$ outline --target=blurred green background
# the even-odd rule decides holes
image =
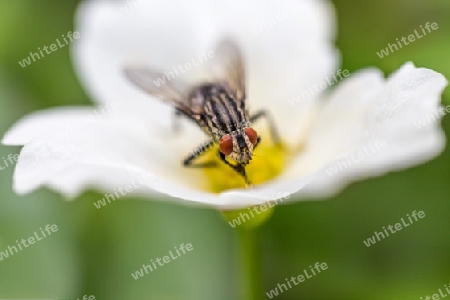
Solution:
[[[73,202],[65,202],[58,194],[42,190],[20,198],[11,191],[13,167],[0,171],[0,252],[17,239],[28,237],[41,226],[57,223],[59,231],[45,240],[5,260],[0,262],[0,298],[39,298],[76,299],[85,295],[95,295],[97,299],[227,300],[237,299],[238,275],[237,235],[216,211],[145,201],[119,201],[98,211],[91,204],[102,197],[90,191]],[[262,227],[265,291],[269,291],[287,277],[296,276],[316,261],[328,263],[330,269],[282,294],[276,299],[417,299],[436,292],[450,282],[450,202],[450,151],[447,147],[443,154],[429,163],[404,171],[354,184],[337,196],[327,201],[305,202],[277,207],[274,216]],[[23,69],[16,63],[38,46],[51,44],[56,37],[73,29],[73,16],[78,0],[0,0],[0,132],[4,132],[20,117],[35,110],[61,105],[90,104],[89,100],[75,76],[67,47]],[[369,66],[376,66],[389,75],[406,61],[412,61],[418,66],[431,68],[450,78],[450,2],[442,0],[334,0],[338,13],[339,35],[337,44],[342,53],[343,67],[352,71]],[[129,274],[151,259],[162,256],[182,242],[193,244],[195,250],[189,254],[189,259],[180,259],[136,281]],[[410,227],[368,248],[362,242],[383,226],[394,223],[414,210],[425,210],[426,217]],[[437,22],[440,29],[381,60],[375,53],[402,36],[406,36],[427,22]],[[19,153],[20,149],[0,146],[0,156]],[[450,119],[444,116],[443,126],[448,136],[450,130]],[[450,89],[446,90],[444,102],[450,103]]]

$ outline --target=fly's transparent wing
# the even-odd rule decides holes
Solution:
[[[124,72],[127,78],[135,85],[151,95],[174,106],[174,107],[188,115],[192,116],[202,110],[201,107],[195,107],[200,104],[189,100],[189,94],[192,89],[192,86],[177,78],[168,79],[165,74],[157,71],[154,71],[148,68],[125,67]]]
[[[237,97],[237,101],[242,101],[246,98],[245,75],[245,70],[243,57],[239,48],[236,43],[231,40],[227,39],[222,41],[216,46],[215,55],[210,61],[209,64],[210,78],[208,78],[208,82],[224,82],[228,84]]]
[[[245,74],[243,61],[241,53],[236,44],[230,40],[224,40],[218,44],[214,53],[214,57],[208,62],[210,64],[206,68],[207,74],[203,81],[197,82],[197,84],[189,84],[178,78],[172,78],[169,80],[165,74],[161,72],[155,71],[150,68],[134,67],[126,67],[124,70],[126,77],[137,86],[148,93],[162,100],[171,104],[181,111],[191,116],[200,114],[203,110],[203,99],[196,97],[190,97],[194,87],[198,87],[206,83],[224,83],[228,85],[236,96],[238,102],[245,100]]]

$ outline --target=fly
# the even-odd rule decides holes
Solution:
[[[200,146],[182,161],[185,167],[205,167],[209,164],[195,163],[195,159],[205,152],[217,142],[219,146],[219,159],[243,177],[247,186],[251,186],[251,182],[248,178],[245,169],[252,159],[253,153],[262,139],[250,125],[262,117],[268,117],[270,128],[274,141],[278,143],[278,135],[274,126],[273,121],[265,110],[261,110],[252,115],[249,114],[246,104],[245,71],[241,53],[236,45],[230,41],[222,41],[216,48],[213,69],[213,75],[206,80],[197,84],[188,84],[178,79],[173,79],[162,84],[157,84],[159,78],[163,78],[163,73],[147,68],[135,68],[129,67],[125,68],[125,75],[132,83],[151,95],[172,105],[175,109],[177,115],[183,115],[194,122],[209,136],[210,140]]]

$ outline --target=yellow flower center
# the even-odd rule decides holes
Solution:
[[[257,185],[272,179],[282,172],[286,164],[287,154],[285,147],[281,144],[274,144],[273,139],[267,138],[262,140],[253,153],[252,160],[245,168],[247,176],[254,185]],[[230,189],[243,188],[246,186],[244,178],[239,174],[220,160],[218,156],[218,148],[216,144],[211,150],[204,154],[205,161],[212,161],[216,162],[216,166],[203,169],[207,179],[205,183],[205,189],[215,193],[219,193]],[[233,159],[227,158],[230,163],[237,164]]]

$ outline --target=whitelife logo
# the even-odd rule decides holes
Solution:
[[[444,107],[440,107],[431,115],[427,114],[424,118],[415,123],[415,125],[417,129],[421,129],[439,120],[447,114],[450,113],[450,105],[448,105]]]
[[[215,55],[214,51],[210,50],[199,55],[195,58],[191,58],[191,61],[183,65],[179,64],[180,65],[171,67],[173,71],[165,71],[163,75],[152,82],[158,87],[165,84],[167,79],[169,81],[176,78],[189,71],[195,67],[199,66],[206,62],[210,59],[214,57]]]
[[[344,158],[339,160],[325,171],[330,176],[331,176],[358,163],[368,157],[380,151],[388,146],[387,141],[385,140],[376,140],[373,145],[372,143],[362,149],[362,151],[352,153]]]
[[[276,288],[271,290],[268,292],[266,292],[266,294],[270,300],[271,299],[279,295],[279,293],[284,293],[282,292],[287,291],[293,287],[291,283],[295,285],[295,286],[303,282],[307,279],[309,279],[317,275],[328,268],[328,265],[324,262],[322,263],[316,262],[314,266],[315,267],[309,266],[310,270],[309,272],[305,269],[302,274],[298,275],[297,277],[293,277],[293,276],[289,279],[285,278],[286,284],[278,284]]]
[[[95,296],[91,295],[90,296],[86,295],[85,295],[80,299],[81,298],[77,298],[77,300],[96,300]]]
[[[2,159],[4,161],[0,162],[0,171],[5,169],[10,166],[16,164],[19,159],[19,154],[9,154],[7,158],[3,157],[2,158]]]
[[[230,221],[228,222],[231,227],[235,228],[246,222],[265,211],[269,208],[271,208],[279,204],[278,202],[279,200],[281,204],[282,203],[284,199],[289,199],[291,194],[287,193],[278,193],[274,198],[276,199],[274,200],[268,201],[262,204],[253,206],[254,207],[249,207],[248,210],[249,214],[245,212],[240,212],[238,216]],[[255,211],[256,215],[252,212]]]
[[[144,186],[151,186],[151,182],[156,182],[156,177],[152,174],[143,174],[142,176],[138,176],[135,181],[134,178],[130,183],[125,186],[118,187],[113,189],[114,194],[112,193],[105,193],[103,198],[93,203],[94,206],[98,209],[102,208],[115,201],[139,189]]]
[[[188,252],[192,251],[194,249],[192,244],[189,243],[185,245],[183,242],[179,247],[174,247],[176,254],[175,256],[171,249],[169,252],[169,255],[164,256],[162,259],[158,257],[155,260],[151,259],[151,264],[147,265],[143,264],[141,269],[138,270],[131,274],[132,277],[136,280],[152,272],[158,268],[158,266],[161,267],[176,259],[177,259]]]
[[[58,229],[57,225],[53,224],[54,225],[48,225],[48,224],[43,228],[45,229],[40,228],[40,234],[36,231],[33,236],[29,237],[26,239],[16,240],[17,247],[15,246],[11,246],[9,245],[5,251],[0,252],[0,261],[2,261],[7,258],[11,255],[11,256],[27,248],[31,245],[35,244],[38,241],[40,241],[49,236],[53,233],[57,233]]]
[[[307,90],[304,90],[295,96],[289,99],[288,101],[291,105],[295,105],[311,98],[327,88],[332,86],[337,83],[341,80],[350,76],[349,70],[345,69],[346,70],[339,69],[336,73],[332,74],[332,77],[326,77],[325,80],[317,84],[310,85]]]
[[[56,39],[57,44],[52,44],[49,46],[44,46],[42,50],[39,46],[38,51],[40,53],[36,53],[30,52],[29,56],[21,61],[18,62],[21,67],[24,68],[29,65],[33,62],[36,62],[36,59],[39,60],[45,56],[43,50],[48,55],[69,44],[69,41],[65,38],[67,38],[72,42],[80,37],[80,33],[76,31],[72,34],[70,30],[66,35],[62,35],[63,39],[65,43],[61,43],[59,39],[60,38]]]
[[[120,16],[122,16],[128,13],[137,8],[139,8],[140,5],[146,1],[140,0],[134,0],[132,1],[127,1],[126,4],[120,7],[116,10],[116,13]]]
[[[449,294],[450,296],[450,283],[448,287],[447,284],[444,284],[445,291],[441,288],[438,289],[439,294],[437,293],[433,294],[432,296],[426,295],[425,298],[421,297],[419,298],[422,300],[439,300],[448,296]],[[444,292],[446,291],[447,293]]]
[[[412,217],[416,222],[420,219],[425,218],[425,214],[423,210],[418,212],[414,211],[410,214],[412,215],[407,214],[408,219],[410,223],[405,222],[405,221],[402,217],[401,219],[401,223],[396,223],[394,226],[390,225],[387,226],[389,230],[390,231],[387,230],[385,226],[383,226],[383,229],[384,233],[382,232],[377,232],[375,231],[373,236],[362,242],[368,247],[377,243],[377,241],[381,241],[381,238],[384,239],[389,236],[389,231],[392,235],[393,234],[401,230],[406,227],[410,226],[413,222]]]
[[[410,34],[407,38],[403,36],[400,40],[396,37],[397,44],[390,44],[389,42],[388,47],[387,47],[379,52],[375,53],[381,58],[382,58],[389,55],[394,52],[399,50],[398,46],[403,49],[403,45],[406,46],[415,41],[417,40],[415,38],[420,39],[430,33],[431,33],[431,28],[432,30],[436,30],[439,28],[438,23],[434,22],[430,24],[428,21],[425,25],[425,30],[422,25],[420,27],[422,31],[423,35],[422,35],[416,30],[414,30],[414,34]],[[406,41],[408,40],[409,42]]]

